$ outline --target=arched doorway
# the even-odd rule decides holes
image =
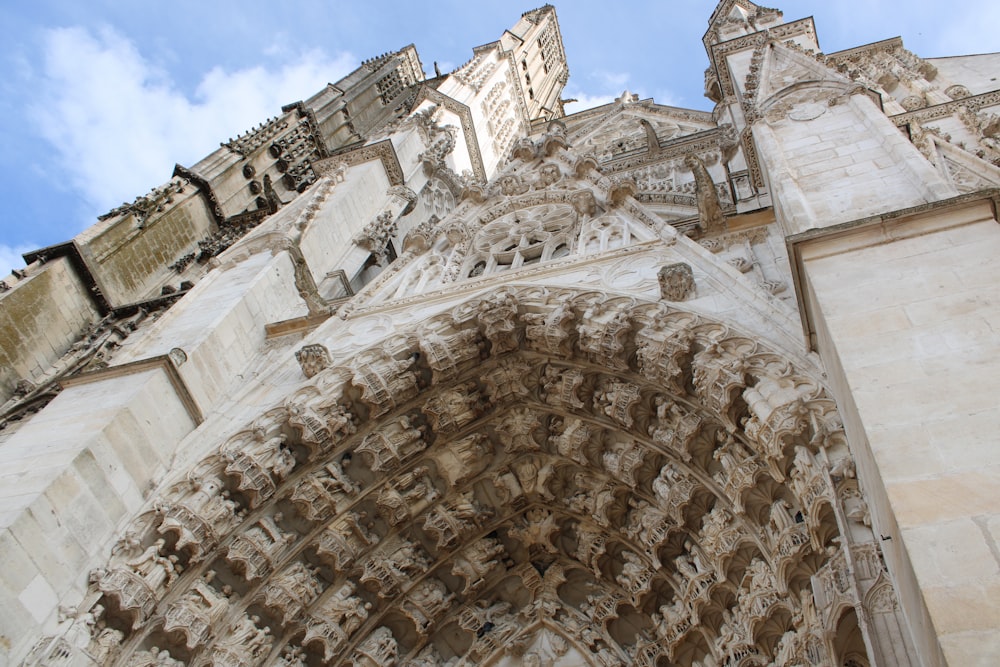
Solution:
[[[669,307],[595,292],[512,287],[464,303],[335,367],[321,345],[306,346],[297,354],[308,381],[159,493],[92,580],[107,626],[107,664],[213,664],[712,665],[825,664],[865,631],[864,593],[887,585],[877,546],[864,529],[851,457],[833,404],[814,373],[717,321]],[[830,615],[845,604],[858,612],[849,628]]]

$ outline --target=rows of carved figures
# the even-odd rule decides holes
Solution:
[[[492,664],[508,656],[525,662],[571,654],[587,664],[826,664],[865,643],[845,629],[844,617],[894,619],[896,610],[833,404],[816,381],[761,345],[721,325],[672,308],[594,294],[537,290],[502,292],[464,304],[391,343],[358,356],[352,367],[335,367],[322,344],[305,345],[297,355],[307,381],[282,404],[268,411],[159,493],[116,545],[106,566],[92,573],[92,591],[66,633],[40,644],[31,660],[81,649],[102,665]]]

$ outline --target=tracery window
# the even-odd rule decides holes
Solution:
[[[476,253],[467,260],[464,274],[469,277],[517,269],[537,264],[569,254],[577,215],[572,207],[564,204],[548,204],[514,212],[488,224],[480,232],[473,244]]]
[[[429,215],[435,215],[442,218],[450,212],[455,206],[455,199],[451,192],[439,179],[435,179],[427,184],[421,192],[421,198],[425,212]]]
[[[605,216],[591,221],[584,229],[580,246],[583,252],[600,252],[626,246],[633,242],[633,236],[626,221],[615,216]]]
[[[376,82],[376,87],[383,105],[388,105],[402,91],[403,82],[398,70],[394,70]]]
[[[545,73],[554,64],[554,60],[556,56],[556,41],[555,32],[551,25],[549,25],[538,40],[538,46],[542,56],[543,62],[543,66]]]

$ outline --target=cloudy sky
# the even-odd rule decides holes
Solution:
[[[354,69],[362,60],[415,42],[427,73],[432,74],[435,60],[445,72],[468,60],[473,46],[493,41],[525,11],[537,5],[496,0],[419,2],[395,0],[300,0],[282,5],[254,0],[131,2],[124,0],[9,0],[0,4],[0,25],[5,27],[0,59],[5,75],[0,81],[0,275],[21,264],[19,253],[68,240],[94,221],[95,216],[168,180],[175,162],[189,166],[234,135],[281,111],[280,106],[303,98]],[[556,4],[572,76],[564,96],[590,106],[606,102],[627,89],[662,103],[708,110],[711,105],[702,95],[703,70],[708,64],[700,41],[716,0],[576,0]],[[773,0],[790,20],[814,15],[822,48],[829,52],[899,35],[910,49],[925,57],[1000,51],[1000,4],[992,0],[911,0],[904,11],[892,0]]]

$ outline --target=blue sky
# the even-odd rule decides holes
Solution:
[[[4,204],[0,225],[0,275],[21,264],[19,253],[67,240],[92,223],[95,216],[168,180],[175,162],[189,166],[234,135],[279,112],[281,105],[304,98],[355,68],[361,60],[415,42],[428,75],[436,60],[445,72],[469,59],[473,46],[493,41],[525,11],[538,5],[496,1],[423,3],[380,0],[301,0],[281,6],[256,0],[158,3],[117,0],[10,0],[0,4],[0,22],[5,32],[0,58],[6,76],[0,82],[0,192]],[[702,95],[703,72],[708,62],[700,42],[716,0],[620,0],[616,3],[576,0],[556,4],[571,72],[565,96],[590,104],[607,102],[627,89],[663,103],[708,110],[712,106]],[[995,29],[1000,23],[1000,3],[987,0],[912,0],[904,5],[886,0],[775,0],[788,21],[814,15],[822,48],[829,52],[901,35],[909,49],[925,57],[1000,51]]]

